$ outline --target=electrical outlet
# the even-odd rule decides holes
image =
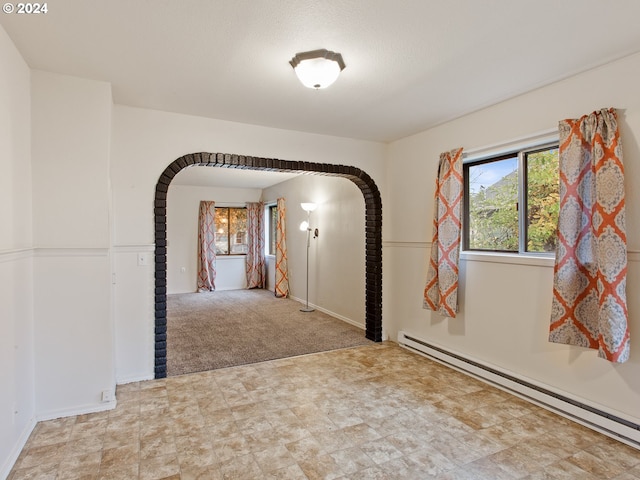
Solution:
[[[103,390],[102,393],[102,402],[110,402],[114,399],[110,390]]]

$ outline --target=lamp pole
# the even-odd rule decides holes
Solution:
[[[311,211],[309,209],[307,212],[308,219],[307,217],[307,235],[306,258],[306,303],[305,307],[300,309],[300,311],[305,312],[313,312],[315,309],[309,307],[309,261],[310,239],[311,232],[310,221],[310,215]]]
[[[309,261],[310,239],[311,231],[310,220],[310,216],[311,212],[315,210],[317,206],[315,203],[310,203],[303,202],[301,205],[302,209],[307,212],[307,220],[301,224],[300,229],[302,230],[306,230],[307,234],[306,261],[306,303],[304,308],[300,309],[300,311],[305,312],[312,312],[315,310],[309,307]],[[318,229],[315,229],[314,234],[315,239],[318,235]]]

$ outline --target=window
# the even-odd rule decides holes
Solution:
[[[269,231],[268,254],[271,255],[276,255],[276,232],[277,226],[278,210],[277,205],[272,205],[268,207],[268,225]]]
[[[215,207],[215,219],[216,235],[215,239],[216,249],[216,255],[222,255],[245,254],[248,252],[247,236],[247,210],[243,207]]]
[[[527,150],[522,150],[494,157],[465,162],[464,167],[465,209],[464,245],[467,250],[542,254],[555,252],[556,233],[559,205],[558,144]]]

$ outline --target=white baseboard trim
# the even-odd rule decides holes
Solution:
[[[43,421],[66,417],[108,411],[116,408],[117,404],[117,400],[114,400],[107,402],[96,404],[89,404],[84,406],[80,406],[67,409],[54,410],[46,412],[39,413],[36,418],[38,422]]]
[[[148,374],[138,375],[125,377],[116,379],[116,385],[121,385],[138,382],[152,380],[155,378],[153,372]]]
[[[636,419],[624,418],[620,413],[611,411],[602,406],[525,377],[489,364],[416,337],[401,330],[398,334],[398,343],[403,347],[510,393],[539,406],[640,450],[640,426]]]
[[[331,311],[327,309],[323,308],[309,302],[309,307],[317,310],[335,318],[343,321],[361,329],[366,331],[366,326],[363,324],[344,316]],[[302,304],[302,305],[306,305],[306,300],[298,298],[299,297],[289,296],[289,298],[298,302]]]
[[[0,468],[0,478],[5,479],[8,477],[10,472],[27,442],[31,434],[37,423],[35,417],[31,417],[17,441],[8,457]]]

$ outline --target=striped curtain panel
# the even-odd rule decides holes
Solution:
[[[264,219],[264,204],[261,202],[250,202],[246,204],[247,210],[247,232],[248,252],[245,259],[247,288],[264,288],[266,276],[265,271],[265,242]]]
[[[613,362],[626,362],[630,349],[626,295],[627,251],[626,239],[624,173],[621,142],[615,109],[603,109],[578,119],[559,121],[560,153],[560,210],[558,224],[558,241],[554,271],[553,299],[549,338],[550,342],[581,346],[598,350],[598,356]]]
[[[458,266],[461,237],[461,212],[463,193],[462,166],[462,148],[441,153],[436,181],[433,223],[433,233],[430,262],[428,266],[427,279],[423,297],[423,307],[434,311],[445,316],[455,318],[458,308],[457,294],[458,290]]]
[[[289,297],[289,288],[288,269],[287,258],[286,235],[286,207],[284,198],[277,198],[276,247],[275,282],[275,296],[285,298]]]
[[[199,207],[198,254],[197,289],[200,292],[215,291],[216,264],[215,229],[215,202],[211,201],[201,201]]]

